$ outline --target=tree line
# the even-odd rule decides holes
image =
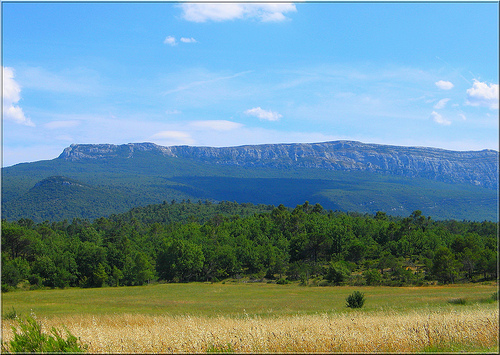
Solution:
[[[132,286],[155,282],[217,281],[229,278],[238,279],[271,280],[278,283],[299,281],[303,284],[334,285],[380,285],[399,286],[496,280],[498,276],[498,222],[435,221],[418,211],[405,218],[389,216],[380,211],[373,215],[326,210],[319,204],[312,205],[307,202],[292,209],[281,205],[277,207],[229,202],[213,203],[207,202],[174,201],[135,209],[123,214],[95,219],[36,223],[26,218],[11,222],[2,220],[2,292],[16,288]]]

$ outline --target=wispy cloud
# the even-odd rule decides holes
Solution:
[[[440,100],[434,105],[434,109],[441,109],[445,107],[448,102],[449,100],[450,102],[450,98],[445,98]]]
[[[283,116],[275,111],[265,110],[260,107],[256,107],[256,108],[249,109],[244,112],[247,115],[253,116],[257,117],[262,120],[273,121],[277,121]]]
[[[49,129],[57,129],[72,128],[77,126],[80,125],[81,121],[75,120],[62,120],[58,121],[52,121],[45,124],[43,126]]]
[[[257,19],[263,22],[278,22],[287,20],[286,13],[297,11],[295,5],[290,3],[204,3],[186,3],[180,5],[183,11],[183,18],[188,21],[197,22],[216,21],[216,22],[240,19],[247,19],[252,18]]]
[[[155,134],[150,137],[152,139],[156,142],[160,144],[171,145],[178,144],[187,145],[192,144],[195,142],[189,133],[182,131],[167,130],[169,131],[161,131]]]
[[[2,97],[3,103],[3,117],[8,120],[24,125],[29,126],[35,126],[31,119],[25,115],[22,109],[18,104],[21,99],[21,88],[19,84],[14,79],[14,69],[9,67],[3,67],[3,93]]]
[[[451,125],[451,121],[450,121],[445,118],[440,114],[434,111],[431,114],[431,118],[432,118],[434,122],[438,123],[438,124],[446,126]]]
[[[488,107],[491,109],[499,109],[499,84],[490,84],[474,80],[473,87],[467,90],[467,104],[473,106],[481,106]]]
[[[453,88],[455,86],[449,81],[440,80],[435,83],[435,85],[440,89],[445,90],[449,90]]]
[[[58,93],[98,96],[102,93],[100,82],[100,77],[98,71],[83,67],[77,67],[69,69],[65,69],[58,72],[50,71],[42,67],[28,67],[19,69],[19,80],[25,88]]]
[[[251,72],[252,71],[245,71],[243,72],[237,73],[232,75],[224,76],[216,76],[216,77],[204,80],[195,81],[182,85],[181,85],[174,89],[168,90],[161,94],[166,95],[191,89],[191,88],[219,81],[231,79],[244,75]]]
[[[228,131],[243,127],[243,124],[238,123],[236,122],[225,120],[206,120],[202,121],[194,121],[189,124],[194,128],[208,129],[218,131]]]

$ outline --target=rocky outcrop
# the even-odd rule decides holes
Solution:
[[[73,161],[84,159],[94,159],[133,158],[136,152],[149,152],[156,155],[191,159],[212,164],[231,165],[249,167],[268,167],[280,169],[289,168],[305,168],[350,171],[354,170],[423,178],[452,183],[467,183],[496,189],[498,185],[498,171],[499,155],[497,151],[490,150],[474,151],[453,151],[433,148],[417,147],[408,147],[368,144],[352,141],[336,141],[332,142],[305,144],[274,144],[216,148],[212,147],[202,147],[180,146],[163,147],[152,143],[144,143],[120,145],[103,144],[71,145],[58,158]]]
[[[44,187],[65,186],[87,187],[89,187],[88,186],[80,182],[73,179],[61,176],[52,176],[37,182],[34,186],[34,188]]]

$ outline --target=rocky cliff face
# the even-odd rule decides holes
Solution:
[[[281,144],[253,145],[223,148],[179,146],[164,147],[149,143],[118,145],[105,144],[93,145],[70,145],[58,158],[73,161],[84,159],[134,158],[136,152],[149,152],[156,155],[191,159],[212,164],[233,165],[249,167],[294,168],[306,168],[350,171],[354,170],[423,178],[452,183],[467,183],[496,189],[498,184],[498,175],[499,153],[493,150],[473,151],[452,151],[440,149],[419,147],[405,147],[370,144],[351,141],[337,141],[332,142],[305,144]]]

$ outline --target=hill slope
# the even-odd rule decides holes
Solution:
[[[25,218],[56,220],[75,217],[89,218],[123,212],[133,207],[173,200],[224,200],[277,205],[281,203],[291,207],[306,201],[322,204],[324,208],[373,213],[380,210],[394,215],[407,215],[418,209],[437,219],[497,220],[498,152],[487,150],[476,152],[457,152],[437,149],[389,146],[340,141],[312,144],[278,144],[221,148],[176,146],[164,147],[149,143],[118,145],[71,145],[56,159],[18,165],[2,169],[2,218],[11,219]],[[60,186],[54,191],[39,182],[54,176],[64,176],[77,181],[86,188],[75,188],[69,193]],[[54,193],[66,196],[57,204],[49,204]],[[96,206],[89,209],[81,206]]]

